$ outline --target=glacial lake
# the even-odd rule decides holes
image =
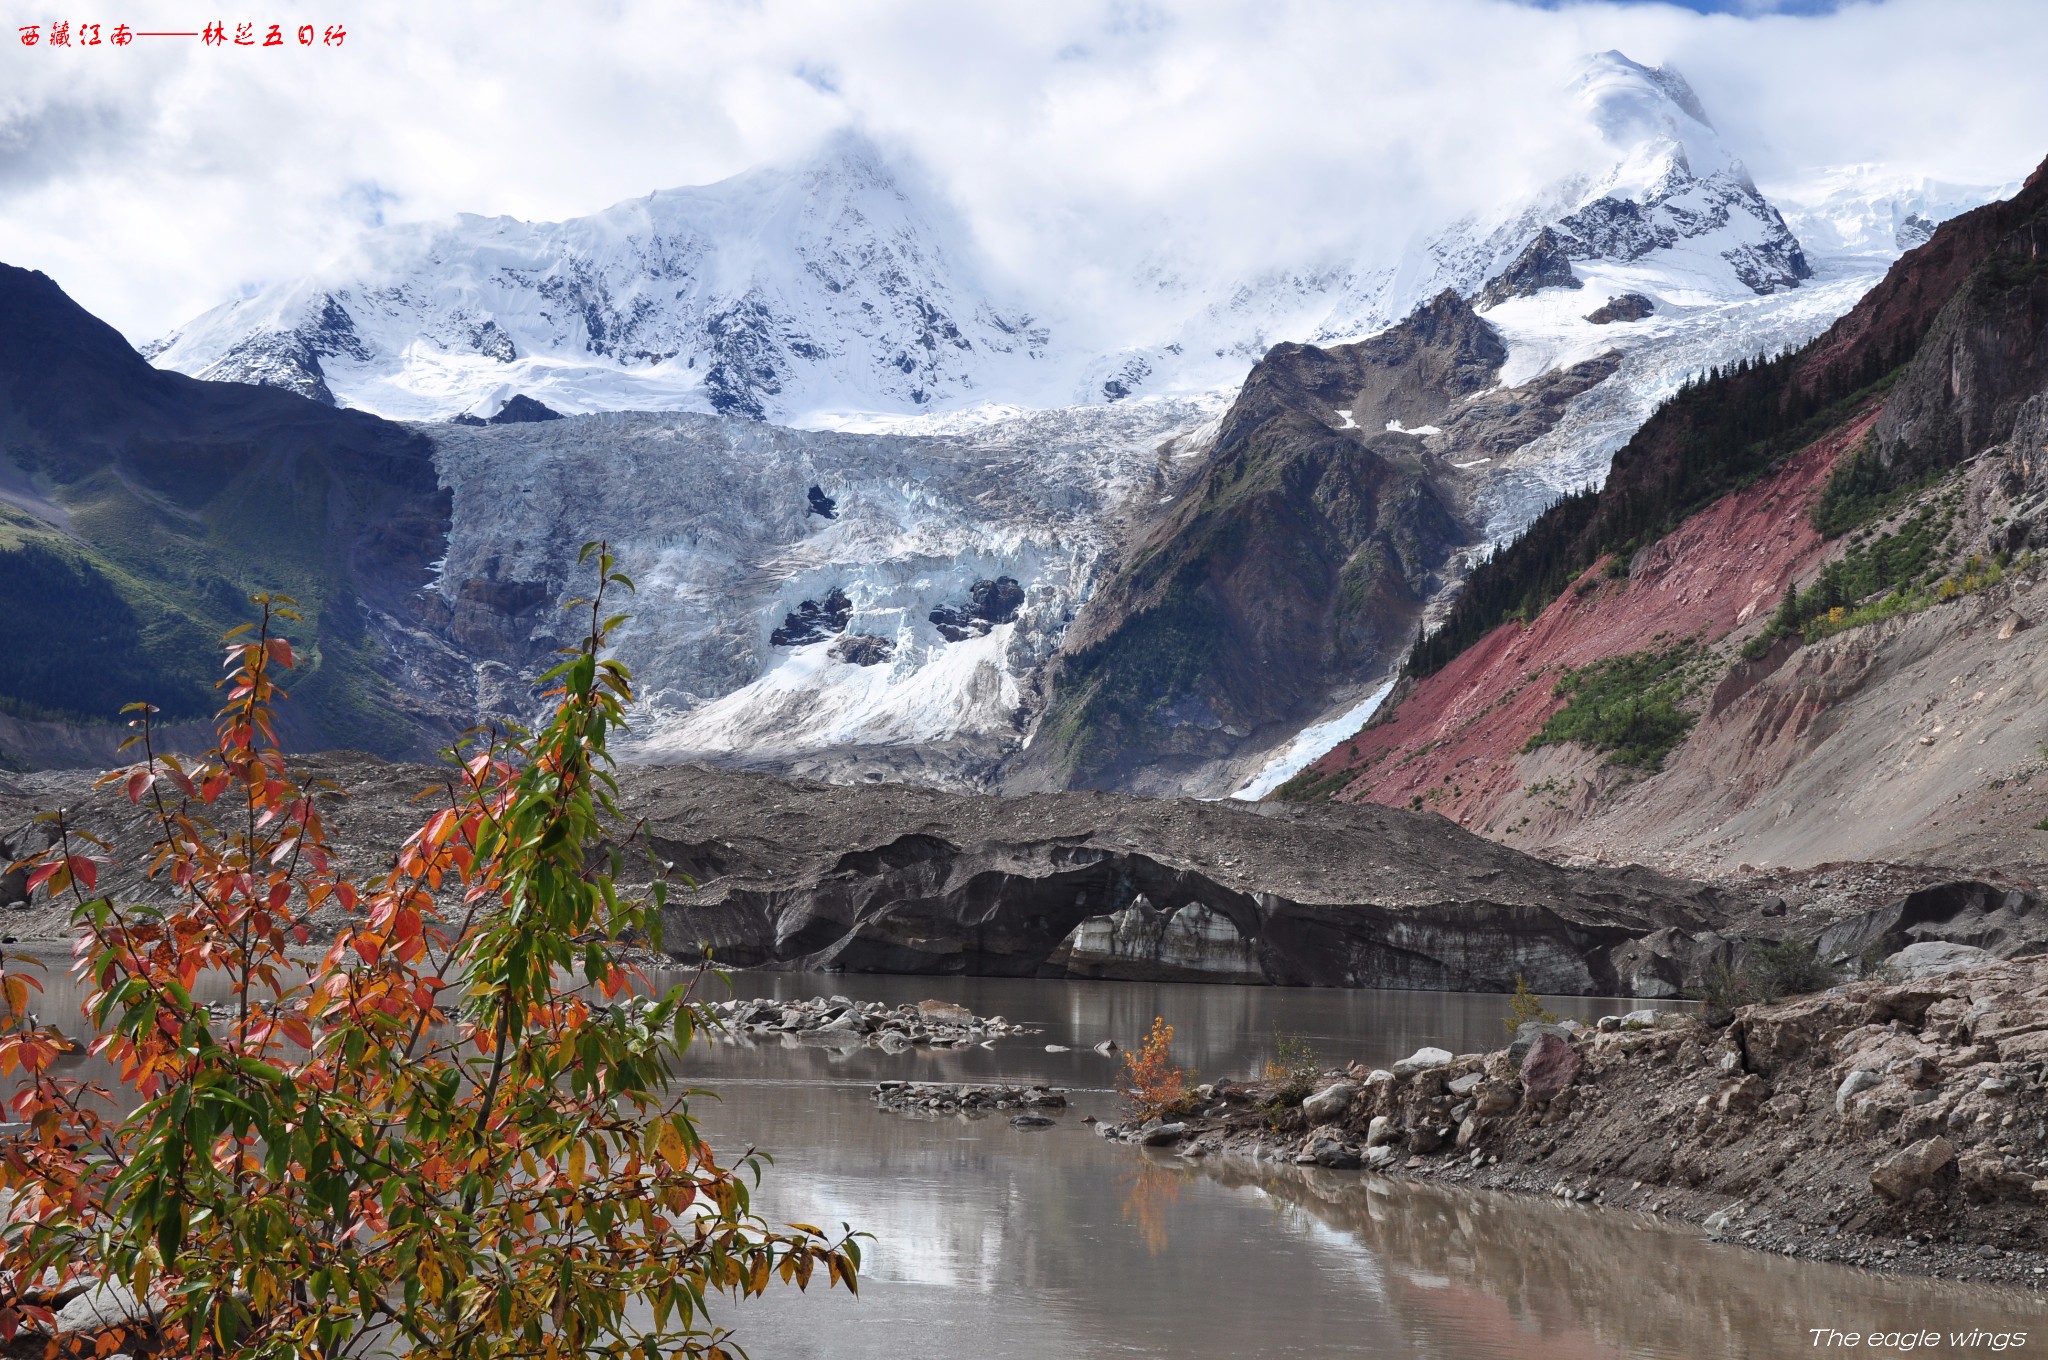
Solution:
[[[1384,1065],[1429,1043],[1461,1053],[1499,1045],[1507,1000],[1504,996],[990,979],[736,973],[733,996],[831,996],[898,1003],[939,996],[1043,1031],[967,1050],[844,1050],[775,1041],[706,1043],[692,1049],[689,1076],[721,1095],[694,1108],[713,1140],[727,1152],[750,1143],[773,1156],[755,1203],[768,1217],[869,1231],[861,1293],[790,1290],[716,1311],[756,1360],[875,1360],[1412,1356],[1462,1360],[1815,1356],[1812,1331],[2027,1331],[2025,1353],[2048,1348],[2048,1297],[1963,1283],[1888,1277],[1705,1242],[1699,1231],[1623,1211],[1231,1159],[1194,1162],[1102,1141],[1080,1121],[1114,1114],[1116,1061],[1089,1050],[1106,1037],[1128,1045],[1160,1014],[1175,1026],[1178,1059],[1209,1076],[1245,1076],[1272,1054],[1275,1031],[1308,1037],[1324,1061]],[[873,1081],[896,1080],[1047,1082],[1068,1088],[1072,1105],[1049,1130],[1017,1130],[1004,1117],[923,1119],[879,1110],[869,1098]],[[1550,998],[1558,1011],[1588,1019],[1634,1003]],[[1989,1354],[1940,1345],[1913,1354]]]

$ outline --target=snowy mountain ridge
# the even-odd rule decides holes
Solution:
[[[1232,389],[1251,363],[1279,339],[1343,342],[1380,331],[1447,287],[1471,298],[1511,271],[1541,275],[1538,244],[1572,267],[1629,265],[1649,295],[1684,306],[1795,290],[1812,271],[1799,239],[1710,125],[1696,95],[1678,73],[1607,52],[1585,59],[1568,93],[1601,148],[1593,163],[1524,201],[1499,204],[1417,239],[1394,260],[1357,246],[1314,261],[1277,261],[1256,277],[1212,276],[1169,256],[1143,261],[1130,282],[1154,301],[1148,320],[1096,315],[1053,280],[1026,297],[989,285],[964,220],[910,168],[852,130],[840,133],[802,165],[759,169],[711,185],[661,191],[558,224],[471,216],[374,230],[345,258],[202,315],[144,351],[159,365],[197,376],[264,383],[402,419],[487,415],[521,391],[561,412],[680,408],[829,428],[995,403],[1033,409],[1118,401],[1140,393],[1189,396]],[[1908,193],[1876,172],[1824,182],[1801,217],[1834,250],[1870,254],[1876,216],[1933,220],[1970,206],[1983,192],[1946,184]],[[1108,351],[1090,350],[1090,337],[1130,334],[1134,324],[1152,336]]]
[[[902,175],[864,138],[846,133],[797,170],[759,169],[710,186],[662,191],[558,224],[475,216],[377,230],[352,254],[308,276],[209,311],[146,351],[157,364],[207,378],[260,382],[406,419],[489,413],[515,390],[567,412],[622,408],[695,409],[759,419],[819,405],[907,411],[979,398],[985,385],[1015,386],[1041,356],[1049,336],[1023,309],[998,303],[976,284],[961,224],[905,189]]]

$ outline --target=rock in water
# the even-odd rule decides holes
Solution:
[[[1870,1172],[1871,1187],[1882,1197],[1897,1203],[1908,1202],[1931,1185],[1957,1161],[1955,1148],[1946,1137],[1934,1137],[1921,1140],[1880,1160]]]
[[[1026,1112],[1013,1117],[1009,1122],[1014,1127],[1022,1129],[1033,1129],[1050,1127],[1054,1125],[1056,1121],[1049,1117],[1036,1113]]]
[[[1546,1103],[1554,1099],[1572,1084],[1580,1070],[1581,1060],[1579,1053],[1569,1042],[1555,1034],[1544,1033],[1536,1037],[1522,1063],[1521,1073],[1526,1099],[1536,1103]]]
[[[1139,1141],[1145,1146],[1152,1147],[1169,1146],[1179,1141],[1188,1132],[1184,1123],[1172,1122],[1161,1124],[1141,1131]]]
[[[967,1025],[973,1022],[974,1016],[968,1008],[958,1003],[933,999],[928,999],[918,1003],[917,1009],[927,1022],[948,1025]]]

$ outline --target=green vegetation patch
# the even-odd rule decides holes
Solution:
[[[1694,684],[1691,668],[1701,649],[1688,640],[1665,650],[1628,653],[1565,672],[1553,692],[1568,699],[1524,748],[1531,751],[1546,745],[1572,743],[1605,754],[1609,763],[1653,772],[1661,768],[1662,759],[1685,739],[1697,717],[1679,706]]]
[[[1779,637],[1795,634],[1807,643],[1875,621],[1916,612],[2000,582],[2011,564],[2002,555],[1988,560],[1973,555],[1952,572],[1949,567],[1956,549],[1955,528],[1960,501],[1957,487],[1927,498],[1893,529],[1856,532],[1842,556],[1827,565],[1805,592],[1789,589],[1765,629],[1743,646],[1744,658],[1758,660]],[[1844,506],[1857,503],[1845,496]]]
[[[1825,538],[1834,538],[1880,518],[1942,478],[1938,471],[1912,482],[1898,484],[1867,438],[1859,446],[1837,462],[1809,516],[1812,526]]]
[[[11,549],[0,550],[0,597],[12,640],[0,653],[0,709],[34,721],[56,717],[113,722],[124,704],[141,698],[154,702],[169,719],[195,717],[211,712],[215,702],[205,640],[179,618],[141,612],[130,600],[137,593],[78,548],[62,539],[20,536]]]

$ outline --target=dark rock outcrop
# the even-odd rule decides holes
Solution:
[[[815,514],[828,520],[837,518],[837,500],[827,495],[818,484],[813,484],[807,490],[807,514]]]
[[[522,394],[514,394],[498,412],[489,418],[487,423],[495,425],[538,422],[563,419],[563,415],[535,399]]]
[[[1914,944],[1936,942],[1973,946],[2001,958],[2048,952],[2048,909],[2034,893],[1969,879],[1918,889],[1888,905],[1848,917],[1829,926],[1818,939],[1815,952],[1824,963],[1858,968],[1865,960],[1894,954]]]
[[[1956,465],[2008,439],[2022,405],[2048,386],[2048,246],[2048,201],[2036,211],[2013,226],[1976,264],[1965,281],[1941,309],[1893,390],[1872,440],[1872,450],[1894,483]],[[2039,201],[2039,172],[2028,188]]]
[[[494,414],[486,419],[464,413],[452,418],[455,425],[480,426],[529,423],[563,419],[562,414],[540,402],[523,394],[515,394]]]
[[[1482,310],[1487,310],[1515,297],[1530,296],[1546,288],[1580,289],[1584,285],[1574,272],[1564,242],[1552,228],[1546,226],[1513,261],[1482,289],[1477,305]]]
[[[1602,325],[1645,319],[1655,313],[1655,303],[1643,294],[1631,292],[1615,296],[1584,318],[1591,324]]]
[[[1564,869],[1477,837],[1436,816],[1378,807],[1254,805],[1073,793],[1016,797],[970,796],[899,785],[825,785],[693,766],[621,768],[618,800],[635,840],[620,886],[637,891],[646,849],[676,876],[664,914],[663,948],[683,958],[705,951],[727,966],[946,974],[1155,978],[1316,986],[1511,991],[1518,976],[1540,992],[1612,994],[1619,982],[1609,961],[1617,945],[1663,927],[1696,933],[1723,923],[1745,899],[1642,869]],[[334,752],[311,760],[310,772],[348,793],[326,812],[338,865],[353,875],[374,872],[424,815],[415,795],[444,777],[438,770]],[[94,788],[88,771],[21,785],[0,779],[0,828],[26,825],[34,812],[63,804],[75,829],[107,837],[112,849],[100,885],[124,901],[146,892],[153,824],[135,817],[118,788]],[[9,918],[26,937],[61,937],[69,930],[66,907],[42,903]],[[1128,912],[1146,917],[1141,929],[1122,928],[1123,950],[1088,949],[1101,921]]]
[[[1909,214],[1895,229],[1894,235],[1896,247],[1903,253],[1926,243],[1933,236],[1937,223],[1919,214]]]
[[[827,636],[844,632],[849,623],[852,611],[852,602],[840,587],[833,586],[822,601],[802,600],[796,611],[786,614],[784,623],[771,633],[771,645],[781,647],[795,647],[823,641]]]
[[[663,943],[684,958],[705,951],[729,966],[1012,976],[1036,975],[1456,990],[1510,990],[1518,974],[1544,992],[1611,993],[1619,983],[1609,959],[1617,945],[1663,926],[1695,933],[1721,920],[1729,905],[1716,890],[1639,870],[1565,870],[1465,833],[1438,817],[1385,808],[1249,806],[1089,794],[971,797],[897,786],[825,786],[689,767],[627,771],[625,795],[655,854],[701,884],[695,893],[672,895]]]
[[[1025,599],[1024,589],[1013,577],[1004,576],[991,580],[978,580],[970,586],[969,599],[965,606],[940,605],[929,612],[929,620],[946,640],[956,642],[987,634],[993,626],[1014,621]]]

